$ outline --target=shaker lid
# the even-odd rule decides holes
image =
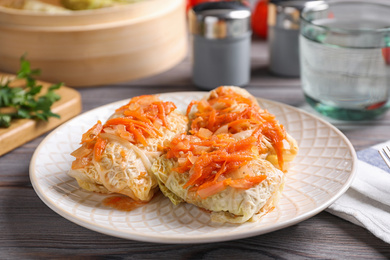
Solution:
[[[311,2],[320,2],[320,0],[270,0],[269,4],[268,13],[268,25],[277,27],[289,30],[298,30],[300,26],[300,15],[302,10],[307,6],[311,4]]]
[[[189,11],[189,24],[190,32],[193,34],[199,35],[209,39],[238,38],[251,31],[250,19],[251,21],[251,12],[249,8],[238,2],[206,2],[197,5]]]

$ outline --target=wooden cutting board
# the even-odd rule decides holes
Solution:
[[[60,115],[60,118],[51,118],[47,121],[39,121],[28,119],[21,119],[13,120],[9,128],[0,128],[0,156],[14,149],[56,127],[80,113],[82,108],[80,95],[76,90],[63,86],[55,92],[60,95],[61,99],[53,104],[52,111]],[[46,90],[53,84],[45,82],[39,81],[37,83],[43,86],[42,93],[46,93]],[[3,77],[14,77],[14,75],[0,73],[0,79]],[[17,82],[13,85],[22,85],[24,82]]]

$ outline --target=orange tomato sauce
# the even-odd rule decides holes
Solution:
[[[147,202],[141,202],[133,200],[132,198],[118,195],[114,196],[111,196],[104,199],[102,203],[105,206],[113,208],[122,211],[131,211],[143,205],[147,204]]]

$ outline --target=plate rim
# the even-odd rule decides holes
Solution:
[[[154,234],[141,235],[136,232],[125,232],[97,223],[93,223],[85,220],[76,215],[71,214],[57,206],[54,202],[47,198],[38,183],[37,177],[34,171],[36,164],[36,158],[49,139],[68,124],[79,119],[86,114],[120,103],[124,103],[132,98],[128,98],[109,103],[84,112],[59,126],[51,131],[40,143],[35,150],[30,161],[29,170],[29,177],[34,190],[40,199],[52,210],[64,218],[82,227],[111,236],[125,239],[129,239],[138,241],[165,244],[193,244],[228,241],[256,236],[276,231],[296,224],[316,215],[328,207],[347,191],[356,175],[357,161],[357,157],[355,149],[349,140],[340,130],[330,123],[323,119],[315,115],[296,107],[276,101],[258,97],[254,97],[259,101],[282,107],[286,107],[296,112],[307,116],[314,120],[322,123],[337,133],[343,140],[351,154],[351,159],[352,163],[349,177],[340,189],[330,198],[323,203],[313,209],[293,218],[281,222],[277,225],[272,225],[252,230],[231,232],[227,235],[216,234],[198,235],[193,238],[177,234],[173,237],[166,235],[152,235]],[[178,92],[171,92],[152,94],[155,95],[196,95],[209,92],[205,91],[180,91]]]

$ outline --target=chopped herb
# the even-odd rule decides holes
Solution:
[[[40,70],[36,69],[32,70],[28,61],[27,61],[23,55],[20,60],[20,69],[17,74],[16,79],[25,79],[25,87],[11,87],[10,84],[13,80],[6,80],[0,79],[0,127],[6,128],[10,126],[12,119],[30,119],[47,121],[51,117],[59,118],[60,116],[52,112],[51,109],[52,104],[60,99],[60,96],[54,92],[61,87],[63,83],[55,84],[49,87],[48,91],[43,95],[41,95],[42,86],[38,85],[34,77],[40,74]],[[8,109],[3,109],[4,113],[1,108],[6,108]]]

